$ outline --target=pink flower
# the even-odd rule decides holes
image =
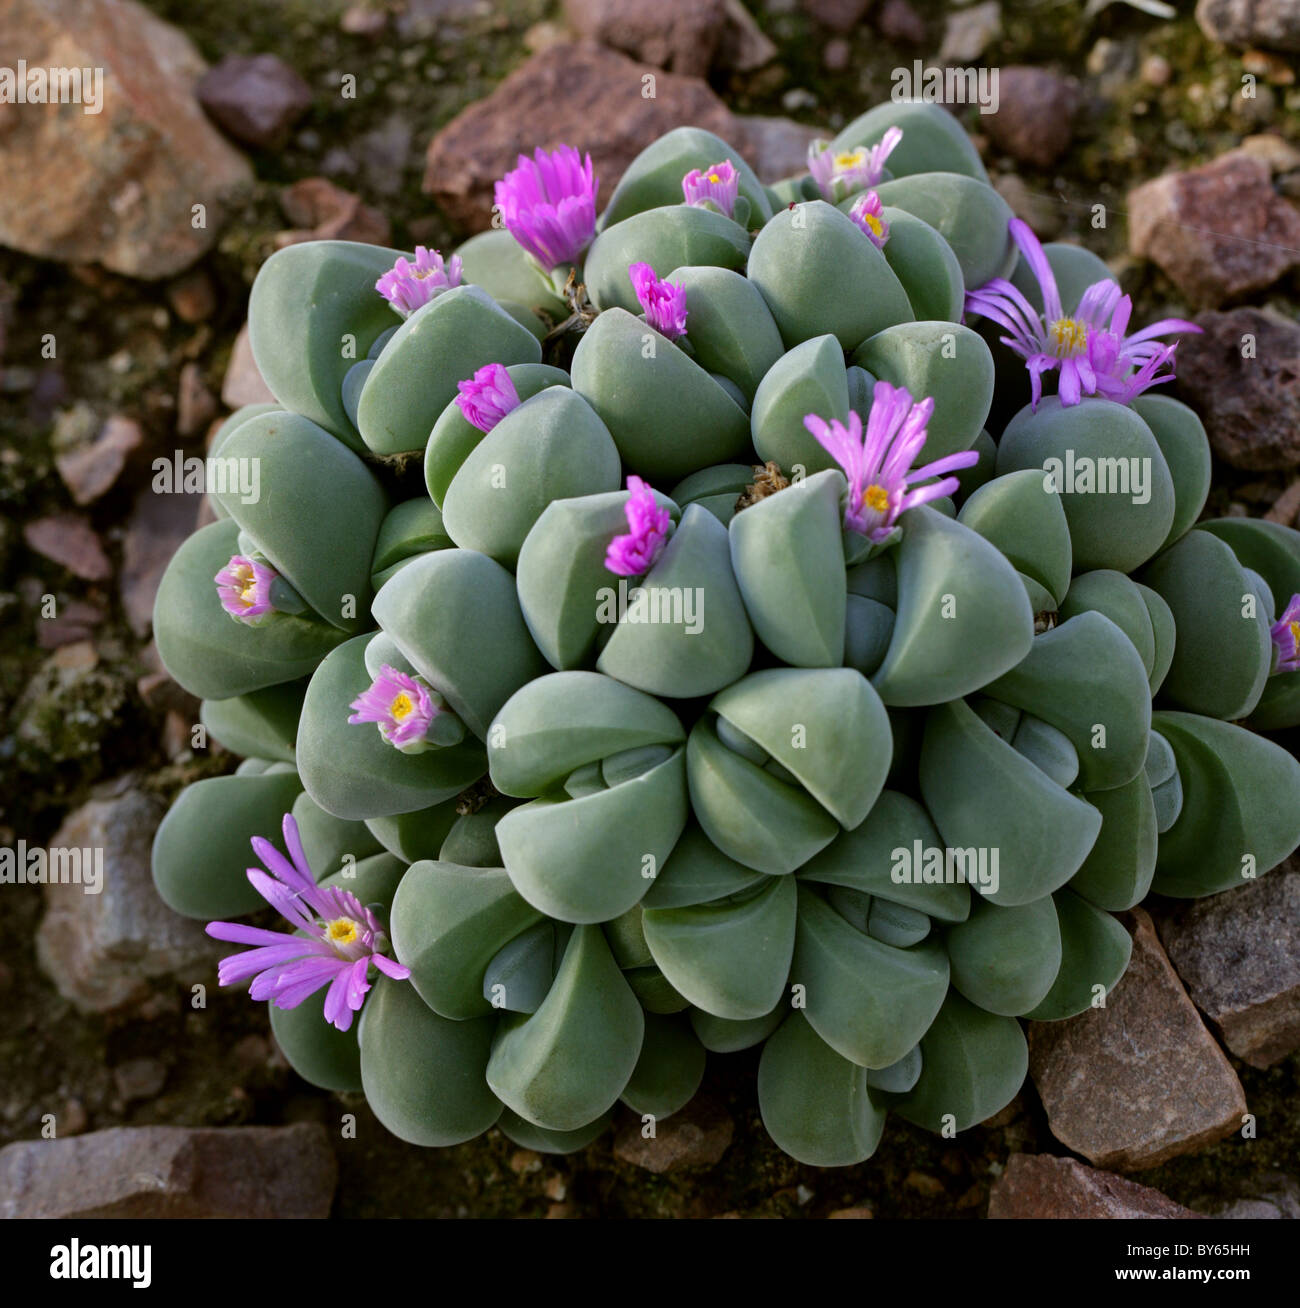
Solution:
[[[423,744],[441,708],[434,701],[427,686],[413,677],[385,664],[369,688],[350,704],[355,713],[347,719],[350,724],[376,723],[383,738],[399,750]]]
[[[1102,279],[1085,289],[1073,314],[1066,316],[1050,261],[1031,229],[1020,219],[1010,220],[1009,231],[1041,289],[1045,312],[1040,314],[1012,282],[998,277],[966,295],[965,311],[987,317],[1009,333],[1000,340],[1027,361],[1031,384],[1031,405],[1035,410],[1042,397],[1042,374],[1059,369],[1058,394],[1062,406],[1076,405],[1084,395],[1095,395],[1125,403],[1150,387],[1173,379],[1172,367],[1162,375],[1160,368],[1172,364],[1174,346],[1154,339],[1172,332],[1200,332],[1198,325],[1182,319],[1166,318],[1130,335],[1126,334],[1133,303],[1111,279]]]
[[[883,249],[889,237],[889,225],[883,216],[883,204],[877,192],[872,189],[858,198],[851,207],[849,217],[879,249]]]
[[[1300,671],[1300,594],[1293,594],[1279,620],[1271,626],[1271,638],[1276,657],[1273,673]]]
[[[683,177],[682,186],[686,205],[697,207],[710,200],[727,218],[733,217],[738,194],[739,178],[736,168],[729,160],[723,160],[702,172],[696,168]]]
[[[325,986],[330,987],[324,1001],[324,1018],[341,1031],[350,1030],[354,1014],[360,1010],[371,984],[367,976],[370,966],[396,981],[408,978],[409,969],[384,955],[388,940],[376,916],[348,890],[318,887],[306,859],[295,819],[286,813],[282,831],[289,859],[262,837],[252,838],[252,847],[268,871],[249,869],[246,875],[259,894],[286,919],[297,934],[289,934],[228,922],[210,922],[205,931],[215,939],[252,946],[249,950],[220,960],[218,980],[223,987],[253,978],[249,993],[253,1000],[269,1000],[282,1009],[292,1009]]]
[[[814,141],[810,146],[807,157],[808,170],[826,200],[836,203],[856,191],[878,185],[883,177],[885,161],[902,140],[902,129],[890,127],[879,142],[869,149],[860,146],[853,150],[833,151],[825,140]]]
[[[671,521],[669,510],[659,506],[649,485],[636,475],[629,475],[627,483],[630,494],[625,506],[625,513],[629,528],[629,533],[615,536],[607,548],[605,567],[617,575],[628,577],[639,576],[649,571],[663,550]]]
[[[214,578],[222,606],[228,614],[240,621],[255,625],[274,609],[271,599],[271,586],[279,575],[262,561],[246,556],[232,556],[229,562]]]
[[[629,266],[629,274],[637,298],[645,314],[647,323],[671,341],[677,340],[686,333],[687,308],[685,287],[666,280],[659,280],[650,264],[640,262]]]
[[[465,419],[483,432],[490,432],[500,420],[520,404],[520,398],[505,366],[498,363],[492,363],[479,368],[470,379],[462,380],[457,383],[459,393],[454,400]]]
[[[408,316],[442,292],[460,285],[462,278],[462,262],[458,255],[445,262],[438,251],[417,245],[415,263],[411,264],[403,256],[397,259],[393,268],[378,279],[376,289],[402,317]]]
[[[597,181],[589,154],[583,158],[573,146],[563,145],[551,153],[537,148],[532,159],[519,154],[516,167],[495,183],[495,204],[504,224],[517,241],[548,272],[562,264],[575,262],[595,235]]]
[[[847,428],[837,420],[827,421],[811,413],[805,417],[805,427],[835,459],[849,480],[844,526],[879,543],[888,538],[900,514],[910,508],[950,494],[959,484],[955,476],[911,490],[913,484],[978,462],[976,451],[965,451],[942,458],[915,471],[908,471],[926,441],[926,427],[935,405],[931,397],[914,404],[910,392],[880,380],[875,385],[865,436],[859,415],[851,410]]]

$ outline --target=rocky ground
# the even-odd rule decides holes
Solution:
[[[1300,86],[1295,85],[1300,19],[1287,0],[1208,0],[1167,22],[1115,2],[1090,18],[1081,0],[991,0],[959,7],[914,0],[662,0],[654,6],[603,0],[385,0],[351,6],[314,0],[35,0],[0,0],[0,47],[29,59],[106,66],[110,92],[100,116],[0,107],[0,618],[0,846],[91,843],[110,851],[104,894],[9,887],[0,971],[0,1144],[0,1203],[0,1212],[224,1213],[268,1210],[305,1215],[1013,1216],[1208,1213],[1296,1216],[1300,1021],[1300,863],[1230,896],[1132,914],[1135,962],[1105,1011],[1031,1031],[1031,1084],[999,1118],[949,1143],[892,1120],[879,1154],[865,1166],[828,1173],[798,1166],[770,1145],[757,1118],[751,1054],[713,1060],[705,1095],[646,1143],[630,1116],[583,1154],[555,1161],[516,1148],[497,1134],[458,1149],[425,1152],[399,1145],[356,1103],[310,1090],[278,1058],[261,1008],[215,990],[210,942],[151,896],[147,848],[160,812],[185,781],[234,768],[232,756],[192,747],[196,705],[161,672],[149,642],[151,601],[161,569],[197,513],[192,497],[150,493],[152,459],[199,451],[215,419],[264,392],[241,333],[248,286],[261,260],[281,244],[314,236],[443,246],[483,224],[492,184],[522,146],[568,138],[593,152],[606,196],[629,159],[665,127],[694,120],[733,140],[771,179],[796,170],[808,139],[889,95],[892,70],[918,59],[999,67],[1002,111],[965,116],[1005,197],[1045,238],[1079,240],[1110,261],[1144,317],[1194,313],[1207,332],[1180,347],[1180,393],[1204,414],[1217,457],[1211,510],[1295,522],[1300,509]],[[625,93],[652,73],[655,98]]]

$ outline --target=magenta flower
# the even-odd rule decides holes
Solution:
[[[878,185],[882,179],[886,160],[903,138],[901,129],[892,126],[884,134],[880,142],[870,148],[860,147],[853,150],[834,151],[825,140],[814,141],[809,148],[807,158],[808,170],[826,200],[835,203],[856,191]]]
[[[355,713],[347,719],[350,724],[376,723],[383,738],[397,749],[408,749],[424,745],[435,720],[441,712],[441,706],[435,702],[427,686],[413,677],[385,664],[369,688],[350,704]]]
[[[1293,594],[1280,618],[1271,628],[1271,639],[1276,655],[1273,673],[1300,671],[1300,594]]]
[[[827,421],[812,413],[805,417],[805,427],[840,465],[849,482],[843,525],[879,544],[889,536],[900,514],[910,508],[950,494],[959,484],[955,476],[913,489],[911,484],[975,464],[979,456],[974,450],[949,455],[912,472],[908,471],[926,441],[927,425],[935,403],[930,397],[914,403],[908,390],[879,380],[875,385],[865,436],[858,413],[850,411],[847,428],[837,420]]]
[[[1009,223],[1010,232],[1041,288],[1045,312],[1039,313],[1020,290],[1007,280],[998,277],[966,295],[965,310],[988,318],[1010,333],[999,339],[1026,360],[1031,382],[1031,407],[1036,408],[1042,396],[1042,374],[1059,369],[1058,396],[1065,407],[1077,404],[1085,394],[1126,402],[1151,386],[1173,379],[1172,369],[1163,375],[1159,369],[1172,362],[1173,348],[1155,338],[1176,331],[1201,332],[1195,324],[1181,319],[1163,319],[1131,335],[1125,335],[1132,308],[1131,299],[1110,279],[1102,279],[1085,289],[1073,314],[1067,317],[1048,258],[1029,226],[1017,218]]]
[[[255,625],[274,609],[271,598],[271,588],[278,575],[274,570],[262,561],[246,556],[232,556],[229,562],[214,578],[222,606],[228,614],[240,621]]]
[[[849,217],[879,249],[883,249],[889,237],[889,225],[883,216],[883,204],[877,192],[871,189],[856,200],[850,209]]]
[[[412,265],[403,256],[397,259],[392,269],[379,278],[375,285],[376,289],[400,315],[406,317],[444,291],[460,286],[462,279],[462,260],[454,255],[446,263],[438,251],[416,246],[416,261]]]
[[[605,568],[618,575],[628,577],[639,576],[649,571],[663,550],[671,521],[670,511],[659,506],[649,485],[636,475],[629,475],[627,484],[630,494],[624,508],[630,532],[614,537],[607,548]]]
[[[650,264],[641,262],[629,266],[629,274],[637,298],[644,312],[648,324],[671,341],[677,340],[686,333],[686,292],[684,286],[665,280],[659,280]]]
[[[289,922],[296,935],[228,922],[209,922],[206,933],[219,940],[253,947],[219,961],[218,982],[224,987],[253,978],[249,993],[253,1000],[269,1000],[282,1009],[292,1009],[328,984],[324,1007],[324,1018],[341,1031],[348,1030],[370,987],[369,965],[396,981],[408,978],[409,969],[384,955],[388,940],[376,916],[345,889],[319,887],[307,862],[295,819],[286,813],[283,822],[283,838],[290,857],[286,858],[267,840],[256,836],[250,843],[268,871],[249,869],[246,874],[257,892]]]
[[[498,422],[521,403],[520,398],[505,366],[498,363],[491,363],[478,369],[470,379],[461,380],[457,384],[459,393],[454,399],[465,419],[483,432],[490,432]]]
[[[595,235],[596,196],[600,182],[594,176],[590,155],[582,157],[573,146],[564,145],[549,153],[538,148],[532,159],[519,154],[516,167],[495,183],[495,204],[507,229],[521,246],[548,272],[561,264],[574,263]]]
[[[682,185],[685,203],[690,206],[699,206],[706,201],[710,201],[728,218],[733,217],[738,194],[739,178],[737,170],[729,160],[723,160],[703,172],[696,169],[683,176]]]

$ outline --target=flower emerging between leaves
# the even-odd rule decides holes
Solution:
[[[495,202],[504,224],[517,241],[547,272],[562,264],[575,262],[595,235],[597,181],[589,154],[583,158],[573,146],[563,145],[551,153],[538,148],[531,159],[519,154],[516,167],[495,184]]]
[[[867,192],[856,200],[850,209],[849,217],[879,249],[883,249],[889,237],[889,225],[883,215],[883,205],[877,192],[872,190]]]
[[[214,578],[222,606],[229,615],[242,622],[255,624],[274,610],[271,598],[271,588],[278,575],[274,570],[262,561],[246,556],[232,556],[227,565],[218,572]]]
[[[966,295],[965,310],[988,318],[1010,333],[999,339],[1026,360],[1031,382],[1031,405],[1035,410],[1042,397],[1042,375],[1059,369],[1058,394],[1062,406],[1076,405],[1084,395],[1096,395],[1125,404],[1149,388],[1173,379],[1174,346],[1155,339],[1173,332],[1200,332],[1198,325],[1183,319],[1165,318],[1132,334],[1126,334],[1132,310],[1131,296],[1123,295],[1117,283],[1106,278],[1085,289],[1073,314],[1066,316],[1050,261],[1031,229],[1020,219],[1012,219],[1008,228],[1040,288],[1045,311],[1040,314],[1012,282],[998,277]]]
[[[520,398],[505,366],[498,363],[492,363],[477,369],[472,378],[458,381],[458,393],[454,401],[467,421],[483,432],[490,432],[500,420],[520,404]]]
[[[706,201],[711,201],[723,215],[729,218],[733,217],[738,193],[739,175],[734,165],[728,160],[724,160],[703,171],[696,169],[684,175],[682,183],[685,204],[697,207]]]
[[[388,743],[401,750],[422,744],[442,709],[433,699],[428,687],[420,680],[385,664],[369,688],[349,705],[355,711],[348,719],[349,724],[376,723],[381,734]]]
[[[900,514],[910,508],[950,494],[959,484],[954,476],[913,488],[913,484],[972,465],[979,460],[975,450],[949,455],[909,473],[927,438],[927,425],[935,403],[930,397],[915,403],[909,391],[880,380],[875,386],[865,434],[858,413],[850,411],[847,427],[836,419],[828,422],[815,414],[805,416],[805,427],[838,463],[849,482],[843,525],[879,544],[889,536]]]
[[[376,916],[346,889],[318,887],[307,862],[295,819],[286,813],[282,824],[288,859],[265,838],[253,837],[252,847],[267,870],[249,869],[246,875],[257,892],[289,922],[296,935],[223,921],[208,923],[207,934],[221,941],[252,946],[249,950],[220,960],[218,980],[223,987],[251,979],[250,998],[270,1001],[282,1009],[292,1009],[327,985],[323,1016],[340,1031],[348,1031],[370,987],[369,965],[396,981],[408,978],[409,969],[384,955],[388,940]]]
[[[406,317],[442,292],[460,286],[462,279],[462,261],[455,255],[445,262],[438,251],[417,245],[414,265],[401,256],[397,259],[392,269],[378,279],[376,289],[400,315]]]
[[[627,484],[630,494],[625,506],[625,513],[629,528],[629,533],[615,536],[607,548],[605,567],[617,575],[628,577],[639,576],[649,571],[663,550],[671,521],[670,511],[659,506],[649,485],[636,475],[629,475]]]
[[[1273,671],[1277,673],[1300,671],[1300,594],[1293,594],[1279,619],[1271,628],[1271,638],[1276,657]]]
[[[835,203],[858,190],[876,186],[882,179],[886,160],[903,138],[901,129],[892,126],[884,134],[880,142],[870,148],[861,147],[851,150],[835,151],[825,140],[817,140],[810,145],[807,157],[808,169],[825,200]]]
[[[637,298],[645,314],[648,324],[672,342],[685,335],[687,312],[685,287],[676,283],[658,279],[651,264],[640,262],[629,266],[629,275]]]

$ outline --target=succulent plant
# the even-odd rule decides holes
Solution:
[[[1121,914],[1148,894],[1212,895],[1267,871],[1300,843],[1300,765],[1260,732],[1300,724],[1300,533],[1240,518],[1198,523],[1210,480],[1207,438],[1193,410],[1151,389],[1172,375],[1177,319],[1129,334],[1130,303],[1099,260],[1072,245],[1041,246],[1008,212],[956,122],[936,106],[891,102],[811,151],[808,173],[765,188],[729,144],[693,127],[669,132],[632,162],[598,219],[592,165],[569,148],[522,159],[496,190],[505,227],[473,237],[452,258],[326,241],[290,246],[269,258],[251,293],[251,345],[278,403],[238,411],[215,437],[214,457],[261,460],[259,500],[225,489],[166,571],[154,615],[159,651],[174,679],[200,697],[210,734],[246,762],[185,789],[159,829],[153,856],[158,891],[178,913],[223,920],[272,904],[293,934],[215,921],[211,934],[253,947],[222,964],[223,984],[250,979],[290,1064],[320,1087],[362,1092],[387,1128],[412,1144],[451,1145],[494,1126],[531,1149],[573,1151],[600,1134],[618,1101],[656,1120],[683,1108],[701,1083],[707,1055],[759,1047],[757,1098],[774,1141],[802,1162],[842,1166],[871,1156],[889,1112],[946,1134],[985,1120],[1018,1093],[1027,1065],[1022,1019],[1059,1020],[1103,1004],[1130,957]]]

